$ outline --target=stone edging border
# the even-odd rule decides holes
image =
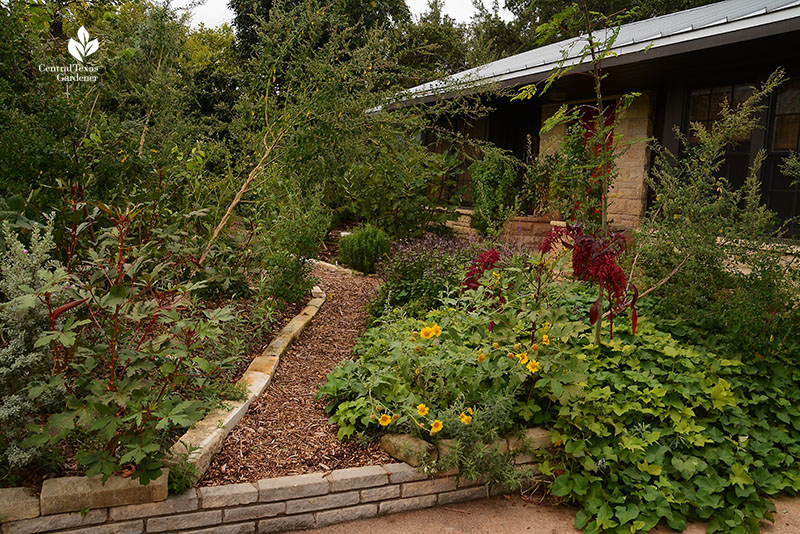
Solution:
[[[105,534],[116,533],[135,534],[173,532],[183,534],[265,534],[318,527],[364,518],[479,499],[509,492],[506,488],[479,480],[467,480],[450,471],[431,478],[406,463],[392,463],[260,480],[256,482],[196,488],[192,488],[180,495],[173,495],[162,501],[94,509],[85,514],[64,513],[33,518],[2,524],[2,534],[27,534],[37,532],[55,532],[67,534]],[[499,445],[512,454],[518,449],[515,462],[520,468],[536,465],[533,457],[525,454],[520,441],[509,438],[498,441]],[[531,449],[550,446],[550,433],[541,429],[529,429],[523,438]]]
[[[160,477],[144,487],[129,478],[111,476],[104,485],[98,477],[63,477],[45,480],[39,497],[24,487],[0,488],[0,521],[4,534],[8,532],[43,532],[66,527],[57,525],[73,525],[94,524],[95,510],[77,517],[66,512],[84,511],[122,505],[151,506],[168,498],[168,467],[182,461],[186,453],[186,443],[196,447],[187,460],[198,468],[201,476],[208,469],[212,456],[219,451],[226,436],[246,412],[251,403],[265,390],[275,372],[281,357],[302,332],[326,300],[326,294],[316,285],[312,290],[310,302],[273,339],[260,356],[253,360],[240,380],[247,388],[247,398],[229,404],[230,408],[216,410],[191,427],[170,450],[164,460],[165,466]],[[13,523],[22,520],[34,521],[43,526],[30,529]]]
[[[367,276],[363,273],[350,268],[320,260],[312,260],[312,263],[328,270],[337,271],[349,274],[356,276]]]

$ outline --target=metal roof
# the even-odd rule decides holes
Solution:
[[[791,30],[800,30],[800,0],[728,0],[725,1],[623,25],[612,49],[616,55],[605,64],[622,64],[642,59],[641,53],[656,56],[685,52],[687,43],[698,49],[701,41],[710,37],[726,36],[732,41],[745,38],[739,32],[789,20]],[[561,62],[565,66],[574,65],[580,61],[581,51],[587,39],[583,36],[569,39],[521,53],[409,89],[397,95],[396,103],[415,101],[429,101],[465,88],[473,88],[488,85],[514,86],[543,79]],[[595,32],[596,38],[603,39],[608,29]]]

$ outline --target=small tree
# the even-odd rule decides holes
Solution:
[[[608,197],[618,172],[616,161],[627,150],[627,143],[613,132],[638,93],[626,94],[614,103],[606,102],[603,91],[603,61],[611,55],[622,24],[631,14],[604,15],[590,10],[585,0],[581,5],[573,4],[536,29],[541,42],[547,42],[557,34],[582,32],[569,48],[563,51],[563,59],[544,82],[523,87],[514,99],[527,99],[546,91],[555,82],[576,67],[588,62],[591,68],[587,74],[592,78],[594,87],[594,102],[572,106],[564,105],[542,125],[542,134],[559,125],[566,125],[566,134],[562,143],[562,152],[556,156],[556,163],[550,167],[559,172],[551,178],[551,198],[561,198],[561,213],[567,212],[572,218],[566,229],[557,229],[543,242],[542,251],[548,251],[559,242],[572,249],[575,276],[598,286],[598,296],[590,312],[590,320],[595,326],[595,343],[600,343],[605,300],[609,303],[608,313],[613,335],[613,316],[628,307],[632,308],[634,331],[636,322],[636,288],[631,285],[616,260],[628,247],[624,233],[609,230]],[[576,47],[580,47],[571,64],[570,55]],[[629,291],[633,291],[633,298],[627,298]]]

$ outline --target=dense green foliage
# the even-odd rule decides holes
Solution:
[[[719,174],[727,147],[736,139],[749,135],[758,122],[763,100],[783,77],[777,72],[747,99],[734,108],[724,104],[719,120],[709,129],[695,123],[692,128],[699,141],[691,145],[683,138],[686,156],[677,158],[664,149],[658,149],[650,184],[655,195],[650,217],[640,229],[637,245],[639,277],[644,287],[672,275],[669,287],[682,289],[660,291],[657,306],[660,314],[669,317],[690,317],[705,329],[727,338],[732,344],[755,351],[770,350],[770,339],[800,321],[800,313],[795,305],[800,274],[796,258],[788,257],[786,245],[777,239],[781,234],[774,215],[763,206],[758,172],[764,155],[757,157],[742,188],[735,189]]]
[[[0,442],[0,471],[6,474],[0,480],[0,486],[7,483],[6,477],[37,460],[41,462],[46,451],[39,447],[25,447],[21,444],[27,436],[25,426],[34,423],[37,417],[63,402],[64,390],[53,390],[32,400],[19,385],[42,379],[50,372],[50,360],[46,350],[36,344],[40,335],[51,327],[46,310],[24,306],[16,299],[24,297],[27,287],[34,291],[41,291],[61,267],[49,257],[54,244],[52,238],[52,223],[43,231],[38,229],[34,230],[27,249],[10,230],[6,222],[2,229],[6,252],[1,261],[0,290],[11,301],[0,306],[0,335],[4,341],[0,351],[0,423],[2,430]],[[63,304],[63,297],[58,295],[58,304]]]
[[[596,346],[584,309],[593,298],[585,286],[555,281],[551,270],[536,257],[513,267],[486,273],[479,288],[445,299],[443,305],[417,320],[397,311],[365,334],[356,351],[360,359],[340,364],[320,391],[343,437],[356,433],[409,432],[428,440],[455,438],[461,467],[470,474],[476,466],[492,466],[490,476],[505,483],[524,483],[485,447],[474,447],[476,438],[485,444],[521,427],[539,424],[553,428],[555,448],[541,470],[554,478],[553,493],[582,503],[575,525],[590,532],[646,532],[661,520],[680,530],[688,520],[711,519],[712,532],[758,532],[759,519],[769,519],[773,508],[766,496],[800,488],[798,440],[800,436],[800,413],[792,400],[798,390],[800,373],[784,370],[790,354],[797,354],[800,347],[787,328],[769,351],[754,358],[681,321],[640,318],[637,334],[632,336],[629,324],[617,325],[615,338]]]
[[[515,165],[499,151],[492,150],[470,166],[469,171],[471,175],[471,190],[473,209],[471,225],[484,235],[495,236],[500,233],[505,223],[516,214],[519,208],[518,189],[518,173]]]
[[[404,308],[405,312],[412,316],[436,307],[441,303],[440,296],[460,286],[464,278],[469,260],[476,255],[481,245],[463,240],[430,234],[419,238],[412,238],[395,242],[390,252],[380,263],[379,272],[385,281],[371,303],[372,316],[379,316],[390,313],[394,308]]]
[[[343,236],[339,242],[339,258],[343,263],[365,274],[375,273],[377,264],[389,251],[391,244],[389,236],[381,229],[368,224],[354,229],[350,235]]]

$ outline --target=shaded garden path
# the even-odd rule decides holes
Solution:
[[[323,402],[314,399],[316,392],[324,382],[327,374],[341,361],[350,357],[357,338],[366,328],[367,315],[364,308],[381,283],[376,277],[355,276],[339,271],[333,271],[317,265],[313,271],[328,298],[308,327],[283,356],[271,383],[227,437],[222,450],[213,460],[200,485],[206,486],[255,481],[266,478],[393,462],[373,443],[366,450],[353,441],[341,442],[336,438],[337,427],[329,424]]]

